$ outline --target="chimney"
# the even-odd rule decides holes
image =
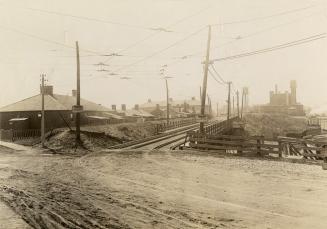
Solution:
[[[77,90],[73,89],[75,90],[72,90],[72,96],[75,97],[77,96]]]
[[[279,93],[278,92],[278,87],[276,83],[275,88],[275,94]]]
[[[156,104],[156,110],[160,110],[160,105],[158,104]]]
[[[192,97],[193,102],[196,98],[194,97]]]
[[[126,111],[126,104],[122,104],[121,107],[122,111]]]
[[[139,110],[139,105],[137,104],[135,104],[134,108],[135,110]]]
[[[53,86],[49,85],[45,85],[47,86],[44,86],[44,93],[45,95],[49,95],[53,96]],[[42,95],[42,88],[40,85],[40,92]]]
[[[112,105],[112,110],[115,111],[116,111],[116,105]]]
[[[151,103],[153,101],[150,99],[148,99],[148,103]]]

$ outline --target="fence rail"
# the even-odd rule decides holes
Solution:
[[[184,119],[174,120],[170,120],[168,124],[166,123],[168,122],[162,122],[164,123],[157,124],[156,128],[157,132],[158,133],[173,129],[189,125],[197,123],[196,119],[195,118],[192,118],[188,119]]]
[[[255,153],[261,156],[269,154],[274,154],[279,157],[288,156],[299,156],[306,159],[323,160],[327,161],[327,142],[317,140],[301,139],[285,137],[278,137],[277,140],[265,139],[264,136],[236,136],[217,134],[201,134],[197,132],[188,132],[189,146],[193,148],[208,150],[222,150],[237,154],[248,153]]]

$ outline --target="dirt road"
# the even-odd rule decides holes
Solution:
[[[38,228],[261,228],[327,228],[327,173],[318,166],[273,161],[238,158],[225,158],[193,152],[170,151],[162,152],[143,152],[131,151],[91,154],[83,157],[41,154],[37,152],[16,152],[0,151],[0,199],[16,213],[16,223],[20,226],[19,216],[31,227]],[[0,228],[7,220],[0,217]]]

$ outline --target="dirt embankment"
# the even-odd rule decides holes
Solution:
[[[306,117],[297,117],[278,114],[247,114],[244,118],[246,123],[245,128],[249,135],[263,135],[268,138],[272,138],[279,135],[284,136],[288,133],[301,133],[306,130],[307,126],[307,121]]]
[[[78,147],[79,151],[84,148],[84,150],[91,151],[95,151],[110,147],[111,146],[129,141],[136,140],[148,137],[154,135],[156,130],[154,123],[145,123],[141,124],[137,123],[126,123],[122,124],[111,125],[91,126],[83,126],[81,129],[81,135],[82,147]],[[52,135],[47,138],[46,145],[47,147],[55,152],[59,153],[63,152],[67,153],[76,152],[75,137],[75,130],[61,129],[63,130],[58,130]],[[40,147],[40,144],[35,145]]]

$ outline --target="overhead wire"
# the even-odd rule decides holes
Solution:
[[[207,27],[202,27],[202,28],[193,32],[187,36],[173,43],[168,46],[153,53],[141,59],[124,66],[120,68],[115,70],[115,72],[123,70],[131,67],[144,61],[157,55],[173,47],[190,38],[196,35],[205,29]]]
[[[273,18],[290,14],[296,13],[302,11],[303,11],[316,7],[316,5],[310,5],[310,6],[284,11],[277,13],[269,15],[257,17],[246,19],[241,20],[237,20],[233,21],[220,23],[212,24],[212,26],[218,26],[227,25],[240,24],[247,23],[255,21],[268,19]]]
[[[118,53],[121,53],[125,52],[130,49],[135,47],[140,44],[154,37],[162,32],[163,31],[157,31],[150,34],[142,39],[139,40],[124,48],[118,51]],[[166,28],[170,29],[170,28],[179,24],[193,17],[198,15],[207,10],[210,9],[210,6],[209,6],[200,10],[193,14],[186,16],[175,22],[167,26]],[[104,60],[104,63],[106,63],[114,57],[109,57],[108,59]]]
[[[235,55],[219,58],[213,59],[210,61],[214,62],[217,62],[231,60],[245,57],[249,56],[256,55],[268,52],[270,52],[295,46],[311,42],[322,39],[326,38],[326,33],[322,33],[320,34],[319,34],[301,39],[290,42],[285,43],[267,48],[261,49],[256,50],[251,52],[247,52]]]

